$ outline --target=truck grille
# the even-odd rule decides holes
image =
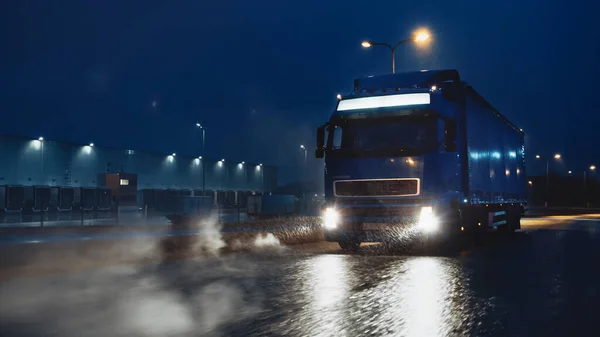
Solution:
[[[353,208],[345,208],[341,209],[341,213],[343,216],[356,217],[396,217],[400,216],[405,217],[416,217],[418,214],[418,208],[414,207],[355,207]]]
[[[336,196],[347,197],[378,196],[403,196],[418,195],[420,187],[418,178],[411,178],[409,179],[386,179],[370,180],[334,181],[334,193]]]

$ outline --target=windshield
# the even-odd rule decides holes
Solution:
[[[329,141],[328,145],[331,150],[373,151],[377,150],[388,149],[418,150],[423,151],[428,150],[436,146],[437,138],[436,119],[432,117],[422,118],[404,118],[351,121],[330,128]]]

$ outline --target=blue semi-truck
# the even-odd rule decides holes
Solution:
[[[409,237],[413,234],[430,236],[466,232],[483,232],[493,230],[512,232],[520,228],[520,220],[527,207],[527,185],[525,169],[524,132],[500,113],[468,84],[462,81],[457,70],[435,70],[367,77],[354,80],[354,90],[348,95],[338,96],[337,105],[328,122],[318,128],[316,158],[325,158],[325,204],[322,211],[322,219],[326,240],[338,242],[343,249],[357,249],[361,242],[376,242]]]

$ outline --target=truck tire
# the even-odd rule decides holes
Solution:
[[[360,246],[361,242],[359,241],[350,240],[348,241],[339,241],[338,243],[343,250],[348,251],[354,252],[358,250]]]

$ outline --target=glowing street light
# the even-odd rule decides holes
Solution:
[[[94,143],[90,143],[89,145],[90,147],[94,147]]]
[[[585,170],[584,173],[584,196],[586,200],[586,206],[588,209],[590,205],[588,200],[587,189],[587,170]],[[596,168],[595,164],[588,167],[590,171],[594,171]]]
[[[304,145],[300,145],[301,150],[304,152],[304,167],[305,173],[303,174],[307,174],[307,149]],[[305,211],[307,208],[307,200],[305,190],[304,192],[305,187],[303,185],[302,190],[302,201]]]
[[[195,125],[202,130],[202,156],[198,157],[201,159],[205,154],[205,146],[206,132],[206,128],[202,126],[198,121]],[[202,167],[202,183],[203,197],[205,194],[205,166],[203,162]]]
[[[572,171],[570,170],[569,169],[568,174],[572,174]]]
[[[548,205],[549,185],[549,160],[546,160],[546,195],[545,206],[547,209]],[[561,159],[561,154],[557,153],[553,156],[554,159],[559,160]],[[540,159],[542,157],[539,155],[535,155],[536,159]]]
[[[44,176],[44,139],[43,137],[39,137],[38,139],[41,151],[40,152],[41,159],[40,161],[40,165],[42,177]]]
[[[415,34],[412,38],[402,40],[398,42],[393,46],[387,43],[377,42],[366,40],[361,43],[362,47],[367,48],[374,46],[384,46],[390,49],[392,57],[392,73],[395,73],[395,52],[396,48],[400,45],[408,42],[423,43],[430,40],[430,35],[426,30],[421,30]]]
[[[172,153],[172,156],[175,157],[176,155],[176,153]]]
[[[337,94],[337,96],[336,96],[338,100],[341,100],[342,98],[341,94]]]
[[[304,163],[306,167],[307,161],[307,149],[304,145],[300,145],[300,148],[303,150],[304,154]]]
[[[430,38],[430,36],[428,32],[424,31],[418,33],[417,34],[414,38],[414,41],[417,42],[424,42],[429,40]]]

